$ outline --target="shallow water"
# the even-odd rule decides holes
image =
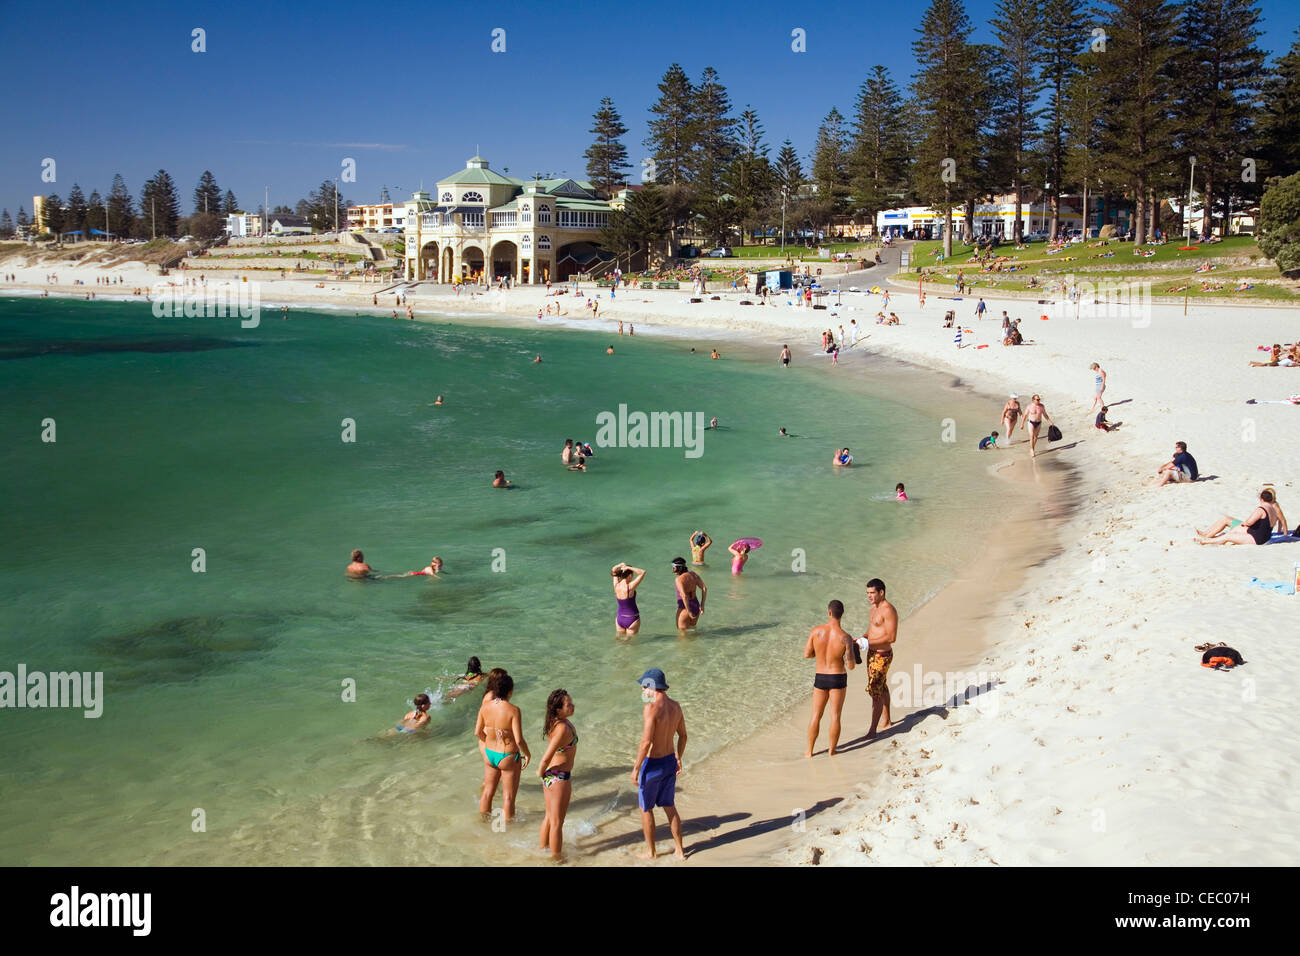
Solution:
[[[575,698],[581,742],[569,820],[571,837],[632,800],[628,776],[640,731],[639,674],[663,667],[692,727],[687,762],[708,756],[805,694],[811,671],[801,647],[832,597],[846,601],[849,629],[865,629],[864,580],[880,575],[903,614],[935,592],[973,553],[993,481],[972,449],[996,414],[935,375],[850,354],[835,371],[807,348],[783,371],[773,349],[726,342],[720,363],[707,359],[712,342],[300,312],[244,330],[235,319],[155,319],[145,304],[0,299],[0,359],[8,389],[0,420],[8,501],[0,576],[0,670],[103,671],[106,697],[100,719],[69,710],[0,710],[3,864],[507,862],[527,857],[543,805],[533,766],[526,772],[519,803],[529,826],[495,834],[474,813],[482,764],[471,732],[478,694],[435,707],[431,733],[383,739],[415,694],[460,671],[471,654],[510,670],[535,756],[546,694],[562,686]],[[558,457],[566,436],[595,442],[597,413],[629,410],[698,412],[721,419],[693,460],[680,448],[600,448],[588,474],[567,473]],[[711,591],[700,629],[684,639],[676,635],[670,563],[700,526],[716,540],[703,576]],[[609,567],[621,559],[650,570],[639,592],[642,632],[628,643],[615,640]],[[443,556],[445,578],[351,582],[341,572],[354,546],[381,572],[404,572]],[[726,545],[741,535],[765,540],[739,579],[729,574]],[[854,469],[833,471],[830,451],[847,443],[857,457]],[[519,486],[508,492],[489,487],[498,467]],[[57,442],[40,441],[45,418],[55,419]],[[355,421],[355,443],[341,440],[344,418]],[[204,549],[206,571],[192,571],[194,548]],[[892,501],[899,479],[916,501]],[[204,813],[207,832],[192,832],[195,809]],[[355,682],[356,702],[344,702],[344,682]],[[949,417],[958,441],[941,440]]]

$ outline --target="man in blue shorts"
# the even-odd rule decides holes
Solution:
[[[681,770],[681,758],[687,742],[687,734],[682,710],[679,704],[667,696],[668,685],[663,670],[651,667],[639,679],[645,704],[643,733],[631,779],[637,785],[638,801],[642,817],[642,827],[648,850],[640,858],[655,859],[655,828],[654,809],[657,805],[665,809],[675,846],[675,857],[685,860],[680,817],[675,808],[675,784],[677,775]]]

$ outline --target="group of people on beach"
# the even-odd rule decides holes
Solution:
[[[451,700],[482,685],[484,690],[476,716],[474,732],[485,768],[478,809],[485,822],[493,818],[493,803],[499,788],[502,795],[500,814],[505,823],[516,819],[516,802],[522,774],[533,761],[531,750],[524,735],[522,710],[512,702],[516,682],[504,668],[494,668],[484,675],[479,658],[471,657],[464,675],[457,676],[443,698]],[[652,859],[656,856],[654,809],[662,806],[667,816],[678,859],[685,859],[680,818],[675,806],[675,785],[688,739],[682,707],[666,694],[669,687],[663,670],[650,667],[637,681],[643,691],[643,729],[630,777],[636,787],[646,848],[641,858]],[[572,719],[577,708],[570,693],[559,687],[548,695],[542,727],[545,749],[535,771],[541,782],[545,809],[539,832],[539,849],[556,861],[563,859],[563,829],[571,799],[579,736]],[[427,693],[416,694],[413,707],[389,734],[412,734],[429,726],[431,699]]]

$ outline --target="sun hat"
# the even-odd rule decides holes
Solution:
[[[653,686],[655,690],[664,691],[669,689],[664,672],[660,669],[656,668],[649,668],[637,681],[643,688]]]

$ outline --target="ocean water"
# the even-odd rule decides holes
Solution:
[[[531,766],[520,789],[521,826],[495,833],[475,812],[482,765],[472,733],[478,693],[434,706],[429,733],[383,737],[426,687],[435,691],[473,655],[512,672],[528,741],[539,758],[544,700],[558,686],[573,695],[581,738],[567,838],[585,835],[635,799],[628,778],[640,732],[640,673],[662,667],[691,724],[688,764],[733,743],[806,695],[812,672],[801,648],[832,597],[845,601],[850,630],[866,629],[864,581],[879,575],[905,615],[973,559],[995,483],[973,446],[998,413],[940,376],[854,354],[830,370],[812,332],[783,371],[774,348],[733,340],[669,339],[452,320],[425,323],[299,310],[244,330],[236,319],[154,319],[147,304],[0,299],[4,508],[0,584],[0,670],[103,672],[103,716],[87,720],[79,710],[0,709],[0,864],[502,863],[528,860],[542,813],[541,788]],[[568,473],[559,462],[564,438],[595,440],[597,414],[629,410],[700,412],[721,421],[692,459],[680,448],[599,448],[587,474]],[[707,609],[697,633],[677,635],[670,564],[697,526],[711,533]],[[615,639],[609,568],[622,559],[650,571],[638,594],[644,625],[630,642]],[[342,573],[354,547],[380,572],[402,573],[443,557],[445,577],[353,582]],[[764,539],[741,578],[730,575],[725,546],[742,535]],[[852,447],[855,468],[831,469],[833,448]],[[490,487],[498,467],[518,486],[506,492]],[[53,418],[57,441],[41,441],[44,420]],[[914,501],[892,501],[900,479]]]

